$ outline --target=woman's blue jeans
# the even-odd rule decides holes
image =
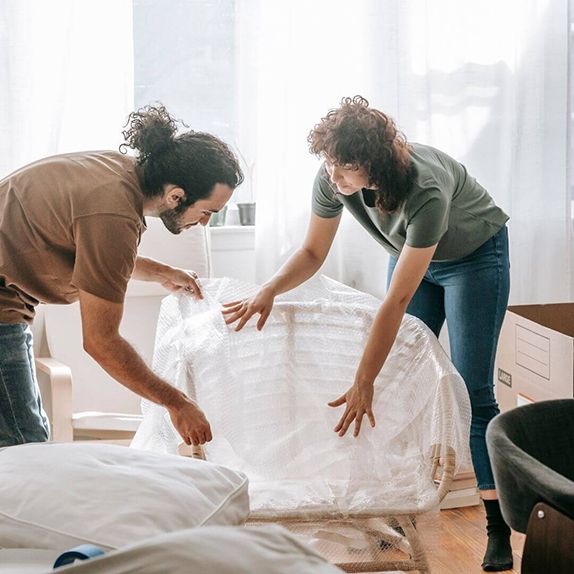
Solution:
[[[41,442],[49,440],[49,424],[42,407],[40,395],[36,377],[32,343],[32,334],[28,325],[0,323],[0,447],[4,447],[31,442]]]
[[[466,383],[472,407],[472,418],[470,436],[470,449],[479,489],[486,490],[495,488],[493,475],[485,441],[486,426],[499,410],[494,394],[494,364],[499,336],[508,301],[510,284],[509,273],[508,229],[504,226],[500,231],[471,254],[459,260],[444,262],[431,262],[428,270],[407,309],[407,313],[419,318],[438,336],[446,318],[452,361]],[[398,259],[392,258],[389,264],[387,284],[389,284]]]

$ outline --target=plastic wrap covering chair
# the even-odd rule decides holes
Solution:
[[[343,411],[326,406],[350,387],[380,300],[324,278],[278,299],[263,331],[257,332],[253,321],[238,333],[224,323],[220,303],[254,294],[257,287],[226,279],[211,281],[204,286],[205,300],[201,302],[173,295],[165,299],[160,313],[153,368],[171,383],[196,397],[211,423],[214,437],[204,450],[207,459],[244,471],[250,479],[251,525],[279,522],[297,533],[311,532],[320,551],[347,571],[415,570],[429,572],[428,563],[414,525],[414,516],[436,507],[447,491],[454,472],[468,464],[470,405],[465,385],[429,329],[414,317],[405,316],[396,342],[376,383],[373,409],[377,422],[375,429],[365,422],[358,439],[350,432],[342,438],[332,431]],[[150,403],[144,403],[144,419],[131,446],[175,453],[181,440],[164,410]],[[440,462],[442,473],[438,489],[434,480]]]
[[[522,573],[537,573],[550,572],[557,574],[574,572],[574,398],[541,402],[516,408],[498,416],[490,423],[487,432],[487,442],[503,515],[510,526],[517,531],[527,533],[523,555]]]
[[[52,441],[65,442],[79,439],[100,440],[129,444],[142,419],[140,397],[113,379],[83,350],[82,329],[79,304],[69,305],[48,305],[44,308],[46,336],[50,357],[37,357],[36,364],[43,400],[52,425]],[[143,235],[138,253],[172,265],[194,270],[202,277],[209,277],[211,270],[208,229],[200,226],[191,229],[180,237],[170,234],[159,219],[149,218],[147,231]],[[152,361],[156,326],[162,300],[168,293],[160,284],[148,282],[130,281],[125,299],[121,333],[150,365]]]

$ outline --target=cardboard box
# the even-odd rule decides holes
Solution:
[[[505,411],[520,405],[545,400],[574,397],[574,303],[513,306],[508,308],[500,337],[495,368],[495,381],[496,395],[501,411]]]

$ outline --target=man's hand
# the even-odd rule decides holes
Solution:
[[[158,282],[164,287],[170,291],[175,293],[184,291],[193,295],[195,299],[203,299],[203,297],[197,273],[191,271],[187,271],[179,268],[167,267],[159,273]]]
[[[353,437],[357,437],[359,435],[363,418],[366,413],[368,417],[372,428],[375,426],[375,419],[372,410],[372,405],[374,390],[374,383],[357,381],[347,392],[337,399],[328,403],[329,407],[338,407],[346,403],[346,408],[338,423],[334,429],[341,437],[345,435],[350,425],[355,421]]]
[[[212,435],[210,425],[201,409],[191,400],[187,398],[176,407],[172,407],[168,409],[170,416],[172,422],[186,444],[195,446],[202,445],[212,440]]]
[[[172,292],[188,292],[193,295],[195,299],[203,299],[199,283],[198,276],[195,272],[173,267],[150,258],[141,256],[137,256],[134,268],[132,274],[132,278],[137,280],[157,282]]]

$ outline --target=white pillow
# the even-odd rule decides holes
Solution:
[[[192,573],[211,574],[334,574],[343,572],[328,562],[311,548],[296,538],[292,533],[277,525],[266,525],[265,530],[236,527],[212,527],[182,531],[154,538],[100,557],[75,564],[62,569],[62,573],[79,574],[134,574],[188,574]]]
[[[228,468],[203,461],[177,456],[146,452],[113,445],[77,443],[38,443],[6,448],[0,451],[0,548],[44,548],[64,550],[82,543],[92,543],[106,549],[114,549],[160,534],[203,525],[238,525],[244,522],[249,513],[248,484],[245,476]]]
[[[0,549],[0,574],[43,574],[52,569],[52,565],[61,553],[55,550],[37,549]]]

